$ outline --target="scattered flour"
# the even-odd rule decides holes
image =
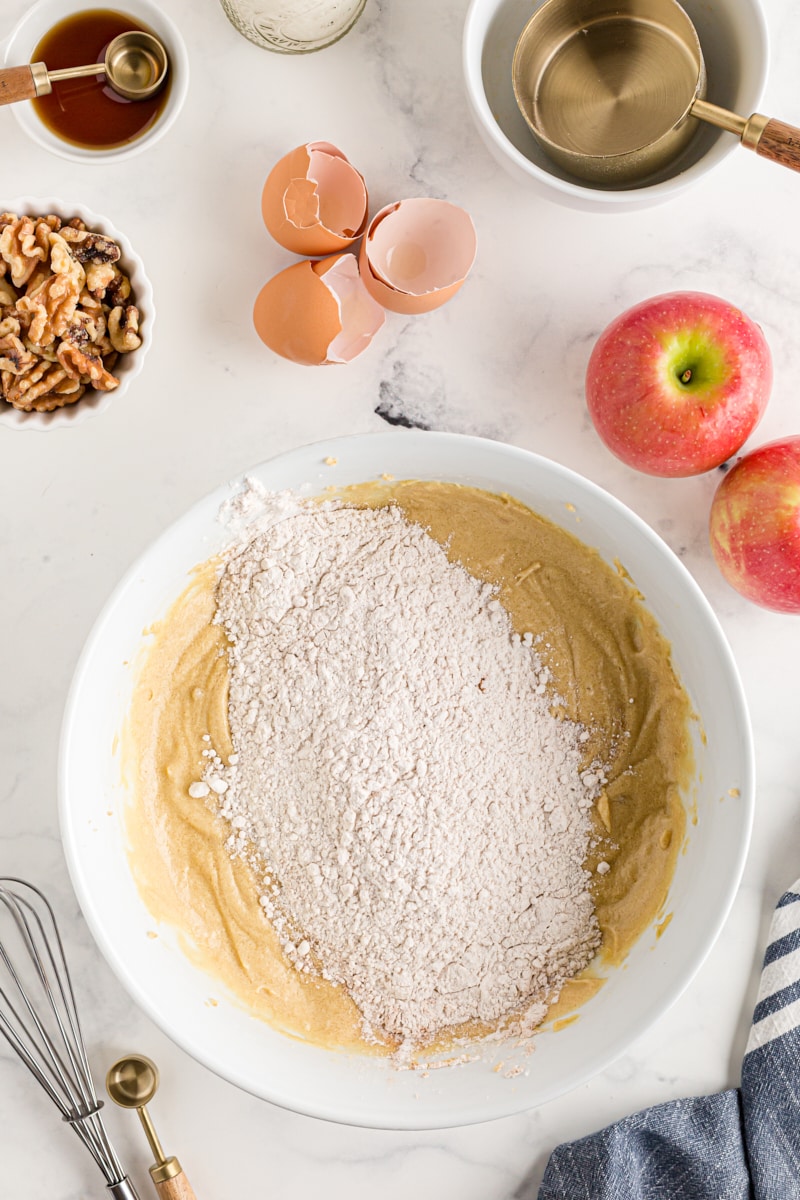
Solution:
[[[235,753],[226,764],[211,749],[202,781],[230,826],[229,851],[250,858],[263,880],[262,904],[296,967],[346,986],[361,1011],[366,1035],[417,1046],[443,1028],[474,1021],[496,1024],[510,1013],[524,1011],[522,1029],[543,1019],[546,999],[588,962],[600,940],[584,860],[590,835],[588,811],[603,778],[599,769],[581,772],[584,729],[551,715],[552,686],[529,633],[520,639],[492,589],[449,561],[442,547],[395,509],[366,510],[305,504],[283,496],[253,534],[245,501],[232,514],[242,523],[219,580],[216,615],[231,640],[229,718]]]

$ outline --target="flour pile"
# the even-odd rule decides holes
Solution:
[[[442,547],[395,509],[360,510],[332,505],[303,507],[229,551],[217,591],[217,618],[231,639],[229,718],[235,753],[229,765],[211,757],[204,780],[219,796],[219,810],[231,825],[230,852],[251,858],[264,882],[261,901],[295,966],[346,986],[361,1011],[367,1036],[418,1045],[446,1027],[477,1021],[495,1025],[508,1014],[525,1010],[532,1025],[544,1016],[544,1001],[590,960],[600,940],[584,860],[590,835],[588,812],[597,790],[597,773],[581,770],[584,730],[552,715],[549,679],[528,633],[520,639],[492,589],[449,561]]]

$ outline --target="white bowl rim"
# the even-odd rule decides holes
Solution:
[[[70,878],[85,920],[106,961],[129,994],[168,1037],[215,1074],[255,1096],[294,1112],[340,1124],[368,1128],[402,1130],[440,1129],[487,1122],[545,1104],[597,1076],[631,1046],[630,1035],[606,1042],[596,1055],[589,1070],[572,1070],[532,1102],[509,1091],[506,1103],[493,1105],[490,1112],[478,1104],[468,1117],[415,1120],[412,1112],[386,1118],[372,1105],[344,1104],[335,1111],[311,1100],[300,1103],[288,1088],[269,1080],[255,1079],[233,1068],[210,1051],[183,1026],[176,1028],[162,1014],[146,987],[128,969],[100,917],[101,898],[95,896],[82,870],[75,826],[71,819],[66,774],[72,728],[79,717],[82,682],[101,636],[107,615],[138,576],[149,555],[201,504],[226,500],[259,468],[315,453],[317,460],[342,457],[355,442],[379,444],[402,437],[407,441],[496,448],[523,463],[542,466],[566,482],[577,482],[590,498],[600,499],[631,523],[670,563],[702,613],[711,637],[715,638],[741,733],[743,819],[734,862],[730,863],[716,917],[706,929],[701,945],[688,969],[661,992],[659,1000],[637,1027],[636,1038],[643,1036],[685,992],[707,958],[729,916],[744,871],[754,819],[755,765],[753,736],[745,694],[733,654],[713,608],[687,568],[654,530],[618,498],[572,469],[531,451],[490,439],[443,432],[378,432],[342,436],[309,443],[260,461],[196,501],[161,533],[131,565],[106,601],[91,630],[78,661],[66,701],[58,750],[58,807],[60,831]]]
[[[169,34],[170,44],[168,49],[175,66],[170,94],[161,117],[147,132],[128,145],[104,150],[95,150],[71,145],[48,132],[37,117],[25,118],[21,104],[12,105],[13,114],[23,132],[45,150],[70,161],[100,165],[111,162],[118,162],[138,155],[161,139],[174,124],[184,105],[189,85],[190,61],[185,41],[177,25],[164,8],[153,0],[120,0],[119,9],[112,3],[106,7],[132,17],[143,16],[162,24]],[[7,66],[20,64],[7,62],[7,56],[15,41],[30,27],[36,29],[42,12],[48,8],[54,9],[54,18],[39,28],[34,45],[55,22],[73,12],[101,7],[90,0],[79,0],[66,11],[59,10],[52,0],[37,0],[20,18],[0,44],[4,50],[4,61]]]
[[[118,387],[109,392],[95,392],[85,404],[86,394],[74,404],[47,412],[27,412],[13,408],[4,401],[0,401],[0,427],[40,432],[74,427],[106,410],[114,400],[126,394],[131,384],[141,371],[152,341],[152,332],[156,315],[152,285],[140,256],[126,235],[120,232],[110,220],[81,203],[53,197],[26,196],[13,197],[2,211],[43,215],[53,214],[58,216],[69,213],[82,219],[89,229],[104,233],[116,241],[122,252],[121,257],[130,270],[136,302],[146,320],[146,327],[141,346],[133,353],[135,357],[121,379]]]
[[[710,164],[706,156],[679,174],[656,183],[618,190],[607,190],[564,179],[545,170],[518,150],[492,115],[482,82],[482,43],[475,31],[478,15],[482,15],[488,0],[470,0],[465,17],[462,40],[462,69],[467,97],[475,115],[486,134],[520,171],[537,182],[574,200],[608,211],[623,210],[672,198],[690,186],[695,180],[713,170],[737,148],[738,142],[732,137]],[[761,103],[769,72],[770,47],[767,21],[760,0],[752,0],[752,11],[758,27],[761,41],[761,66],[757,79],[753,110]],[[530,13],[534,12],[542,0],[534,0]]]

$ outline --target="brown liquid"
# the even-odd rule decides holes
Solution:
[[[148,131],[161,115],[169,93],[170,79],[157,95],[144,100],[130,101],[115,93],[102,75],[53,82],[53,92],[32,101],[40,120],[57,136],[74,145],[94,149],[111,149],[132,142]],[[108,43],[119,34],[138,29],[152,33],[143,23],[123,13],[101,9],[80,11],[60,21],[43,37],[34,50],[32,61],[44,62],[49,70],[78,66],[103,61]]]

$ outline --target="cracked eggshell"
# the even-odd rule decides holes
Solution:
[[[306,260],[294,264],[275,275],[262,289],[255,301],[253,319],[256,331],[263,342],[276,353],[294,362],[306,365],[318,365],[349,362],[365,349],[385,321],[385,313],[366,291],[360,277],[357,260],[352,253],[342,253],[314,262]]]
[[[282,158],[273,168],[266,180],[262,195],[262,213],[267,230],[278,243],[294,253],[311,256],[326,255],[345,249],[362,235],[367,221],[368,198],[364,179],[338,148],[326,142],[313,142],[298,147]]]
[[[470,216],[460,207],[440,199],[418,198],[395,202],[378,211],[370,223],[360,251],[361,274],[366,288],[380,304],[391,311],[412,315],[430,311],[442,305],[459,290],[474,262],[477,246],[476,232]]]

